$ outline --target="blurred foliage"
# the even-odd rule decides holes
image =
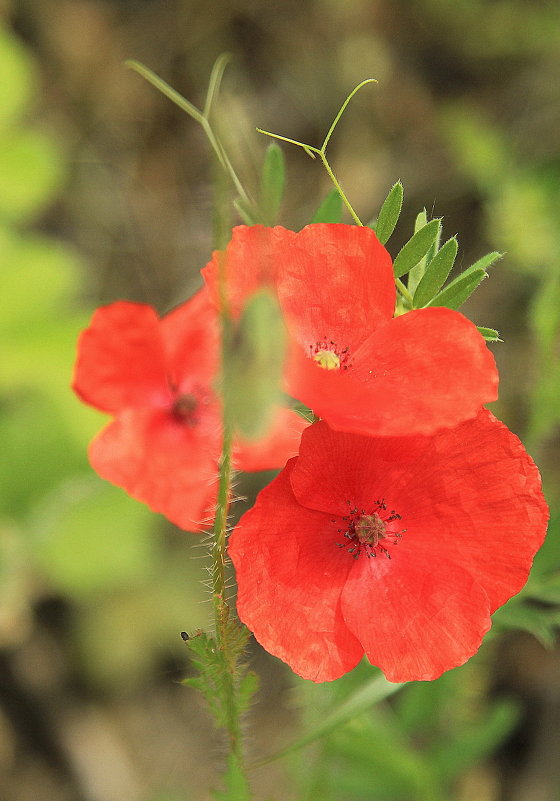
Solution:
[[[233,52],[216,118],[236,169],[253,197],[263,200],[267,219],[296,229],[308,222],[348,219],[320,166],[297,148],[270,149],[256,125],[317,145],[344,97],[364,77],[377,77],[380,85],[355,97],[328,147],[336,173],[362,219],[371,219],[398,177],[406,189],[402,213],[387,247],[395,258],[411,234],[419,207],[429,209],[424,223],[443,215],[441,239],[461,246],[449,282],[491,248],[506,254],[464,308],[476,324],[497,328],[505,342],[492,345],[503,377],[496,413],[521,436],[541,466],[547,495],[557,511],[560,501],[558,445],[560,414],[560,151],[558,139],[560,11],[548,0],[388,0],[228,2],[212,8],[198,1],[15,0],[2,4],[0,31],[0,263],[2,278],[0,409],[0,651],[55,733],[71,712],[84,721],[95,693],[110,700],[108,742],[119,743],[101,759],[84,728],[65,745],[67,754],[83,739],[99,781],[120,770],[126,781],[88,796],[137,801],[203,798],[214,748],[185,688],[165,706],[157,687],[170,685],[167,660],[188,661],[177,632],[206,625],[199,561],[191,560],[193,538],[176,534],[140,505],[90,474],[86,445],[105,419],[74,400],[69,389],[76,336],[97,304],[121,297],[150,302],[164,311],[190,294],[211,251],[211,196],[207,152],[198,127],[122,65],[125,58],[140,59],[201,107],[211,67],[220,51]],[[558,628],[560,531],[557,512],[527,587],[495,616],[493,635],[475,660],[434,682],[412,685],[346,721],[277,770],[274,762],[254,779],[262,797],[314,801],[428,799],[531,801],[534,786],[547,801],[557,801],[554,764],[541,746],[530,773],[535,744],[527,726],[558,693],[557,651],[552,650]],[[333,685],[310,686],[261,655],[263,690],[253,721],[263,734],[253,746],[264,756],[293,738],[294,705],[281,715],[279,689],[293,683],[303,722],[314,730],[371,682],[372,669],[365,664]],[[79,791],[44,779],[57,773],[21,760],[25,748],[0,749],[0,767],[7,801],[77,801]],[[69,629],[44,630],[44,608],[60,602],[69,614]],[[416,299],[420,306],[448,269],[447,255],[440,256]],[[518,749],[505,776],[496,766],[501,751],[517,736]],[[39,746],[24,733],[36,731],[26,717],[15,740],[33,750]],[[522,627],[548,646],[535,652],[514,632]],[[118,749],[138,752],[133,770],[125,771]],[[423,271],[414,266],[408,279],[418,291]],[[181,726],[173,715],[183,703],[189,711]],[[117,736],[116,719],[127,720],[128,731]],[[128,696],[134,713],[127,718],[121,701]],[[250,496],[259,488],[258,479],[244,483]],[[498,678],[516,697],[496,691]],[[52,668],[65,658],[67,673]]]

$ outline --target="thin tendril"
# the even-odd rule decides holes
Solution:
[[[229,58],[229,54],[222,54],[215,63],[212,72],[203,112],[202,112],[151,70],[139,62],[132,60],[125,61],[126,66],[137,72],[147,81],[199,124],[203,129],[211,146],[215,153],[221,166],[228,174],[236,190],[248,206],[253,206],[251,199],[245,190],[227,155],[223,146],[214,132],[208,118],[214,99],[219,88],[225,67]]]

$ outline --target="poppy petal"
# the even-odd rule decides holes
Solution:
[[[329,516],[302,508],[294,498],[289,481],[292,460],[273,482],[260,493],[254,507],[245,514],[230,538],[229,553],[235,568],[239,588],[237,606],[239,616],[266,650],[285,661],[302,677],[316,681],[332,680],[352,669],[360,660],[364,652],[357,639],[350,633],[341,616],[339,599],[351,562],[336,546],[326,550],[321,546],[325,529],[332,532],[332,523]]]
[[[218,309],[220,305],[220,294],[219,283],[220,273],[223,269],[228,290],[227,295],[229,311],[234,318],[238,316],[249,298],[258,291],[268,286],[274,287],[277,279],[278,257],[286,248],[292,248],[296,234],[280,226],[271,228],[260,225],[252,226],[237,226],[233,228],[231,240],[224,251],[215,251],[211,260],[201,271],[213,304]]]
[[[309,426],[309,422],[300,415],[285,407],[278,407],[274,414],[272,422],[264,435],[254,440],[245,439],[237,435],[234,445],[234,461],[239,469],[248,472],[280,468],[284,466],[288,460],[298,453],[302,432]]]
[[[89,327],[80,335],[73,384],[74,391],[87,403],[103,411],[116,412],[127,407],[158,405],[165,404],[169,397],[158,316],[149,305],[120,301],[96,310]]]
[[[393,504],[399,508],[408,531],[406,536],[414,536],[418,559],[424,552],[426,561],[441,553],[470,573],[484,588],[489,598],[492,612],[521,590],[527,580],[534,555],[543,542],[547,530],[548,510],[542,491],[539,471],[517,437],[488,411],[483,409],[475,420],[469,421],[454,429],[441,432],[431,440],[421,457],[412,464],[407,486],[405,477],[400,486],[394,485]]]
[[[345,621],[362,645],[369,660],[383,671],[387,679],[394,682],[436,679],[446,670],[464,664],[478,649],[484,635],[490,627],[490,609],[486,593],[466,571],[446,559],[442,559],[433,557],[430,570],[425,564],[415,564],[414,558],[384,558],[356,560],[345,584],[342,596],[342,613]]]
[[[148,505],[151,509],[164,515],[172,522],[184,529],[194,531],[205,530],[212,513],[216,494],[217,470],[221,438],[214,422],[218,417],[207,411],[207,420],[195,426],[185,425],[175,420],[168,412],[155,409],[134,409],[123,412],[94,439],[90,446],[89,455],[92,466],[101,477],[123,488],[132,496]]]
[[[370,228],[341,224],[314,224],[306,227],[295,236],[292,243],[277,252],[278,284],[278,295],[288,328],[294,339],[305,348],[320,340],[332,341],[341,349],[355,350],[369,333],[392,318],[396,300],[396,292],[390,256]]]
[[[325,370],[301,352],[291,356],[287,371],[287,392],[303,401],[335,429],[378,436],[430,435],[443,428],[455,426],[464,420],[475,417],[482,404],[495,400],[497,396],[498,376],[493,357],[475,326],[458,312],[442,308],[413,311],[394,319],[378,329],[353,353],[344,369]]]
[[[194,386],[203,387],[210,387],[214,381],[219,369],[220,336],[217,313],[210,301],[208,292],[204,287],[187,301],[181,304],[164,316],[160,321],[160,330],[165,350],[166,364],[169,379],[178,391],[188,393]]]

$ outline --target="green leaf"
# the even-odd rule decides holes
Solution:
[[[458,250],[458,244],[456,236],[446,241],[441,248],[434,256],[427,266],[424,275],[421,279],[414,293],[413,302],[413,308],[421,308],[427,304],[434,298],[445,282],[453,266]]]
[[[369,707],[378,703],[400,689],[404,685],[388,682],[383,675],[378,675],[367,683],[361,686],[352,694],[325,716],[321,722],[300,738],[286,747],[258,763],[258,765],[266,764],[304,747],[318,739],[331,733],[353,718],[361,713]]]
[[[498,331],[494,329],[481,326],[477,326],[477,329],[486,341],[493,342],[503,342]]]
[[[549,574],[544,578],[540,578],[533,581],[528,584],[524,593],[526,597],[530,597],[543,603],[560,605],[560,571],[555,573]]]
[[[401,182],[397,181],[393,186],[382,205],[374,229],[379,240],[384,245],[388,241],[394,230],[398,221],[401,212],[403,201],[403,188]]]
[[[263,217],[263,221],[265,225],[272,226],[276,224],[277,218],[283,195],[285,180],[285,163],[283,151],[274,141],[267,148],[264,161],[261,178],[261,209]]]
[[[431,301],[427,306],[445,307],[456,310],[466,301],[482,281],[487,275],[484,269],[478,269],[472,272],[470,268],[454,280]]]
[[[449,783],[456,778],[472,765],[480,763],[484,758],[493,753],[509,734],[519,719],[519,706],[506,699],[494,705],[483,719],[473,724],[463,726],[459,738],[443,734],[440,742],[430,755],[430,760],[444,781]]]
[[[557,635],[556,631],[560,625],[560,611],[555,607],[548,607],[544,608],[530,605],[514,598],[492,615],[493,627],[497,631],[505,629],[523,630],[527,631],[537,638],[545,648],[552,648],[555,644]]]
[[[342,219],[343,207],[343,202],[341,197],[336,189],[332,189],[322,202],[312,218],[311,223],[340,223]]]
[[[277,301],[269,291],[261,290],[251,297],[243,310],[240,320],[233,334],[232,351],[227,364],[226,399],[238,430],[246,438],[256,438],[263,434],[271,420],[274,404],[280,401],[280,388],[285,352],[285,334],[283,321]]]
[[[409,271],[407,282],[407,287],[410,293],[414,294],[415,290],[424,274],[427,262],[427,257],[424,257],[418,264]],[[414,234],[428,223],[427,215],[425,207],[416,217],[414,229]]]
[[[487,270],[489,267],[494,265],[498,260],[502,259],[504,254],[500,252],[494,251],[496,252],[491,252],[482,257],[465,270],[463,274],[467,273],[481,269]]]
[[[439,219],[434,219],[429,222],[418,231],[411,238],[398,253],[393,265],[395,277],[400,277],[404,275],[420,262],[420,261],[428,252],[430,248],[438,236],[440,224]]]

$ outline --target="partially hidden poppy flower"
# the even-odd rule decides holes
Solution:
[[[232,535],[229,550],[238,578],[238,614],[266,650],[287,662],[299,676],[316,681],[334,680],[353,668],[364,655],[393,682],[434,679],[447,670],[464,663],[476,652],[491,624],[491,614],[524,586],[534,555],[545,537],[548,514],[537,468],[515,436],[487,410],[481,410],[476,418],[427,438],[376,438],[333,431],[323,420],[303,432],[300,453],[258,497],[255,506],[244,515]]]
[[[92,442],[89,451],[90,462],[99,475],[124,489],[130,494],[184,529],[195,531],[204,529],[212,517],[216,494],[217,468],[222,443],[221,406],[214,387],[219,367],[219,335],[216,315],[204,289],[161,319],[150,305],[122,301],[97,309],[89,327],[80,336],[73,388],[83,401],[115,417]],[[278,407],[269,430],[259,441],[235,440],[233,462],[239,469],[258,470],[280,467],[297,452],[301,432],[308,423],[289,409]]]
[[[289,344],[284,387],[287,393],[307,405],[335,429],[379,436],[427,435],[475,417],[481,406],[497,398],[498,376],[493,357],[475,326],[460,313],[444,308],[425,308],[394,317],[396,294],[391,258],[370,228],[339,224],[313,224],[296,233],[280,227],[242,226],[235,228],[224,255],[228,299],[233,314],[239,314],[248,297],[259,287],[268,284],[277,295],[288,333]],[[220,252],[216,252],[202,273],[216,303]]]

